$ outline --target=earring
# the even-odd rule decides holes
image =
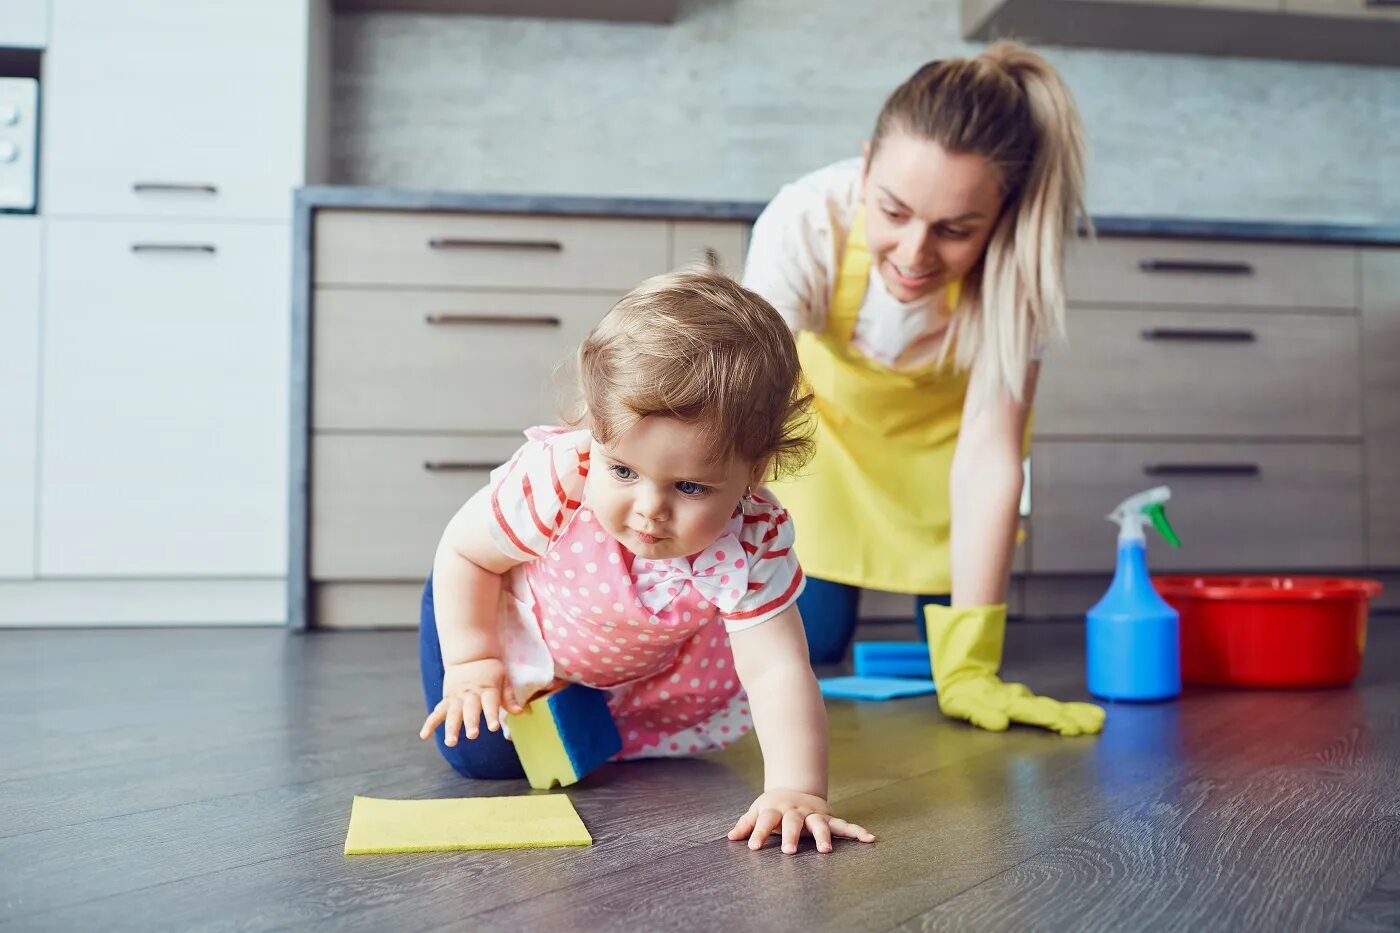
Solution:
[[[752,485],[746,487],[746,490],[743,497],[747,500],[751,500],[753,497]]]

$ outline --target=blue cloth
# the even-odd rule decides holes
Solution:
[[[806,633],[810,657],[813,664],[837,664],[844,658],[852,640],[858,619],[860,588],[808,576],[805,590],[797,602]],[[924,607],[931,604],[946,606],[951,603],[948,595],[921,595],[915,597],[914,624],[916,640],[927,641],[926,629],[923,616]]]
[[[883,700],[934,693],[935,687],[932,681],[906,678],[850,676],[819,679],[819,686],[823,696],[854,699]]]
[[[512,744],[499,732],[489,732],[483,717],[479,725],[479,736],[472,741],[459,734],[457,746],[446,746],[445,741],[445,725],[440,725],[435,732],[435,741],[440,752],[451,767],[464,777],[472,779],[519,779],[525,776],[523,768]],[[421,599],[419,643],[421,676],[427,711],[431,712],[442,699],[444,667],[435,619],[432,580],[429,576]]]

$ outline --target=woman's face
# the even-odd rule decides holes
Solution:
[[[935,292],[968,273],[981,259],[1002,207],[999,171],[981,155],[950,154],[934,141],[894,131],[884,138],[872,160],[868,142],[862,185],[869,247],[873,262],[891,294],[901,302],[911,302]]]

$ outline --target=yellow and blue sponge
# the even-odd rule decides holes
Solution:
[[[609,711],[605,693],[576,683],[559,692],[535,699],[520,713],[508,716],[510,735],[530,785],[537,789],[572,785],[618,753],[622,746],[621,737]]]

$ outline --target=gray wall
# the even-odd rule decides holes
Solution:
[[[856,152],[885,94],[925,59],[974,53],[980,46],[960,41],[957,0],[883,0],[869,4],[819,0],[692,0],[680,22],[664,26],[461,16],[344,13],[336,18],[333,177],[336,182],[503,192],[697,197],[765,201],[787,178]],[[1090,209],[1093,213],[1392,223],[1400,219],[1400,70],[1046,48],[1077,95],[1091,139]]]

